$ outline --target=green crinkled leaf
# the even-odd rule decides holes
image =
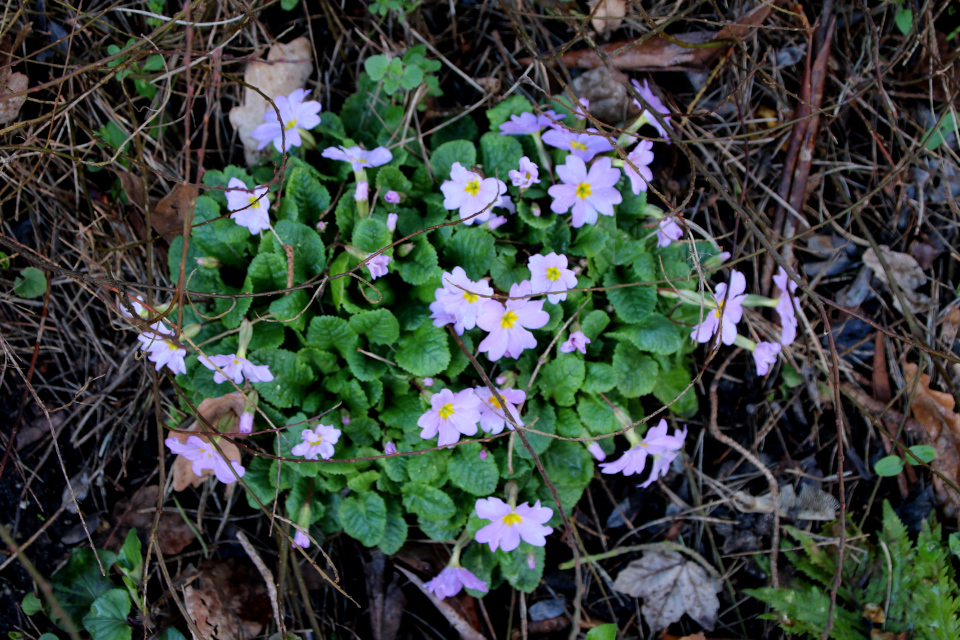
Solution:
[[[225,194],[225,190],[231,178],[236,178],[242,181],[248,190],[252,190],[256,185],[246,170],[235,165],[229,165],[222,170],[208,170],[204,172],[202,182],[204,185],[211,188],[203,194],[213,199],[222,207],[227,207],[227,202]]]
[[[436,179],[442,183],[450,177],[450,169],[455,162],[459,162],[463,167],[468,169],[476,163],[476,149],[473,143],[465,140],[456,140],[445,143],[435,150],[430,160],[430,165]]]
[[[403,504],[408,511],[429,520],[442,520],[453,518],[457,512],[456,508],[451,498],[443,491],[435,487],[418,482],[409,482],[403,486]]]
[[[353,315],[349,321],[349,326],[358,334],[365,336],[370,343],[387,345],[395,343],[399,336],[399,324],[392,312],[386,309],[379,309]]]
[[[127,622],[131,607],[131,602],[128,593],[122,589],[111,589],[98,597],[91,605],[89,610],[82,620],[84,629],[90,633],[93,640],[132,640],[132,629]]]
[[[335,310],[339,311],[345,294],[345,291],[352,278],[348,276],[336,278],[333,277],[346,273],[359,262],[349,254],[347,252],[343,252],[331,263],[329,271],[330,280],[329,285],[330,292]]]
[[[542,367],[537,380],[538,385],[544,398],[548,400],[552,397],[556,404],[563,407],[572,406],[575,402],[575,395],[584,383],[586,367],[583,360],[572,354],[561,354],[554,360],[549,362]]]
[[[250,351],[257,351],[263,349],[270,349],[278,347],[284,342],[284,330],[283,326],[277,323],[263,322],[259,322],[254,324],[252,337],[247,349]],[[233,343],[230,350],[226,353],[236,353],[236,343]]]
[[[444,143],[455,140],[464,140],[471,141],[476,140],[479,136],[479,130],[476,121],[468,114],[459,114],[453,122],[448,120],[440,125],[442,127],[430,136],[430,147],[434,150],[438,148]]]
[[[261,349],[250,354],[249,359],[257,365],[269,365],[271,374],[275,377],[273,381],[253,383],[255,387],[262,397],[276,407],[282,409],[297,406],[306,396],[305,387],[313,382],[316,378],[314,372],[304,359],[300,358],[292,352],[280,349]]]
[[[286,181],[286,197],[293,200],[297,206],[299,217],[298,221],[310,226],[315,226],[321,215],[330,207],[331,197],[327,189],[303,167],[296,167],[290,173]]]
[[[384,192],[391,190],[401,193],[408,194],[413,190],[413,186],[409,179],[401,172],[399,168],[391,166],[385,166],[380,168],[377,175],[376,184],[377,188]]]
[[[593,341],[597,339],[601,333],[610,324],[610,318],[606,312],[599,310],[594,310],[587,314],[581,322],[581,330],[585,336]]]
[[[30,299],[37,298],[43,296],[46,290],[47,284],[47,279],[42,271],[33,267],[27,267],[22,270],[14,283],[14,293],[21,298]]]
[[[499,253],[499,257],[490,264],[490,273],[495,286],[502,291],[509,291],[513,284],[517,284],[530,277],[530,270],[525,266],[520,266],[516,264],[516,248],[510,245],[504,245]]]
[[[522,541],[518,548],[510,552],[506,552],[500,549],[496,552],[499,562],[502,575],[512,586],[521,591],[527,593],[532,593],[540,583],[544,569],[545,551],[543,547],[536,547]],[[531,553],[534,557],[534,568],[530,569],[528,562],[528,557]]]
[[[264,506],[271,504],[275,496],[275,489],[273,484],[276,479],[271,473],[271,460],[256,455],[246,466],[246,472],[243,478],[244,483],[249,492],[245,492],[247,496],[247,502],[252,509],[259,509],[257,502],[251,497],[250,493],[256,496]]]
[[[346,497],[341,504],[338,510],[339,519],[346,533],[368,547],[376,546],[386,533],[387,515],[387,508],[383,499],[377,493],[371,492],[356,493]]]
[[[207,256],[215,257],[225,264],[240,266],[245,264],[251,236],[248,229],[239,225],[231,218],[220,218],[221,212],[220,205],[213,198],[206,196],[199,196],[196,201],[193,213],[193,228],[191,232],[191,241],[196,242],[201,253]]]
[[[487,110],[486,113],[490,126],[491,131],[499,133],[499,129],[500,125],[509,120],[511,115],[519,115],[525,112],[534,112],[530,103],[525,97],[518,95],[514,95],[497,104],[494,108]]]
[[[593,258],[601,254],[604,250],[609,239],[607,232],[600,225],[587,225],[579,229],[576,235],[576,240],[574,244],[570,249],[571,254]]]
[[[294,260],[294,283],[299,284],[314,276],[319,275],[326,267],[326,256],[323,244],[318,233],[313,229],[303,224],[289,220],[280,220],[273,226],[283,243],[293,248]],[[287,253],[271,233],[264,238],[264,245],[261,249],[261,255],[265,250],[281,256],[284,264],[284,276],[287,272]]]
[[[496,258],[493,236],[484,228],[460,225],[446,244],[444,248],[444,258],[448,263],[462,267],[471,280],[476,281],[485,276]]]
[[[624,397],[635,398],[650,393],[657,383],[659,367],[654,359],[642,353],[631,344],[626,342],[620,342],[615,349],[613,359],[613,368],[617,378],[617,388]]]
[[[561,504],[568,513],[574,508],[593,477],[594,469],[594,459],[581,443],[569,441],[557,441],[540,457],[544,469],[557,491]],[[554,522],[559,520],[550,490],[545,486],[539,491],[540,498],[545,506],[551,506],[555,512]]]
[[[328,351],[324,351],[316,348],[308,347],[300,350],[298,354],[306,362],[315,368],[318,373],[325,375],[329,375],[337,372],[339,368],[337,355]]]
[[[538,398],[533,398],[528,401],[526,412],[521,416],[526,426],[547,434],[556,434],[556,414],[552,405]],[[526,437],[532,449],[540,456],[555,440],[547,435],[543,435],[536,433],[527,432]],[[521,459],[532,459],[530,453],[524,446],[520,445],[514,454]]]
[[[392,240],[392,234],[386,226],[384,222],[373,218],[363,218],[356,223],[353,231],[352,244],[368,254],[373,253],[382,249],[390,244]]]
[[[78,625],[96,599],[113,588],[113,584],[108,577],[110,569],[116,561],[116,556],[113,552],[102,550],[95,552],[108,575],[103,576],[93,551],[89,549],[74,548],[66,565],[54,573],[52,579],[54,594],[67,615]]]
[[[606,290],[607,296],[617,315],[623,321],[629,323],[638,323],[642,321],[653,312],[656,306],[657,298],[656,287],[652,285],[638,285]],[[633,280],[618,275],[615,271],[611,270],[605,276],[603,282],[605,287],[612,287],[617,285],[632,284]]]
[[[508,172],[512,170],[518,170],[520,159],[524,154],[520,142],[513,136],[502,136],[492,131],[483,135],[480,140],[480,145],[482,153],[484,173],[488,177],[495,177],[504,182],[509,182]]]
[[[422,324],[415,332],[403,334],[399,341],[395,361],[399,366],[416,376],[435,376],[445,370],[449,364],[451,358],[445,330],[429,324]]]
[[[461,556],[462,566],[470,571],[478,578],[486,583],[489,590],[491,587],[492,575],[494,570],[498,565],[497,555],[490,551],[488,545],[478,544],[471,544]],[[482,597],[486,593],[470,589],[466,589],[467,593],[475,597]]]
[[[447,462],[448,456],[440,451],[429,451],[418,455],[407,458],[407,472],[410,478],[417,482],[437,486],[443,486],[442,479],[446,477],[447,471]]]
[[[599,397],[592,395],[584,395],[579,398],[577,405],[577,410],[582,422],[591,435],[605,435],[619,431],[620,428],[614,416],[613,409]]]
[[[660,371],[655,385],[652,391],[654,396],[665,405],[671,403],[690,383],[692,378],[688,369],[684,367],[675,367],[666,371]],[[671,404],[671,411],[682,417],[690,417],[696,414],[698,407],[698,399],[694,388],[691,388],[678,399],[675,404]]]
[[[284,321],[282,324],[291,328],[297,331],[302,331],[305,327],[309,314],[305,311],[309,305],[310,297],[306,291],[301,289],[292,292],[275,301],[271,302],[269,309],[270,313],[275,315],[277,320]]]
[[[357,344],[357,334],[350,326],[347,321],[336,316],[317,316],[311,321],[307,331],[307,343],[312,346],[325,351],[338,350],[342,355],[355,351]]]
[[[678,352],[682,345],[682,338],[678,327],[663,315],[654,313],[637,324],[618,327],[616,331],[608,333],[607,335],[621,340],[627,340],[640,350],[659,355],[669,355]]]
[[[613,240],[609,258],[614,265],[626,265],[631,264],[642,256],[647,255],[643,241],[633,239],[626,231],[618,230]]]
[[[347,481],[347,487],[351,490],[357,492],[363,492],[371,490],[371,489],[380,477],[380,472],[375,470],[370,470],[365,472],[350,476]]]
[[[534,228],[539,229],[547,229],[555,225],[558,217],[547,209],[541,208],[540,215],[534,215],[532,205],[523,199],[516,202],[517,212],[522,221]]]
[[[462,530],[465,518],[458,518],[435,520],[417,516],[417,522],[419,527],[429,539],[439,542],[449,542],[455,540]]]
[[[380,419],[386,426],[408,431],[418,430],[417,422],[426,409],[418,394],[409,394],[398,397],[394,397],[391,403],[380,415]]]
[[[615,370],[610,364],[598,362],[587,362],[587,367],[586,374],[582,389],[589,393],[606,393],[613,389],[617,383],[617,376]]]
[[[478,496],[486,496],[491,494],[496,490],[499,478],[499,474],[495,459],[490,455],[481,461],[479,454],[482,448],[480,444],[474,443],[457,447],[447,471],[451,484],[470,494]]]
[[[395,264],[398,272],[402,279],[408,283],[415,286],[422,285],[441,273],[438,264],[437,252],[430,242],[425,236],[415,240],[415,247],[408,255],[397,260]]]
[[[250,291],[258,293],[278,291],[286,288],[288,268],[286,258],[276,253],[259,253],[249,264],[247,272],[247,282],[250,286]]]
[[[359,352],[355,349],[344,354],[351,372],[358,380],[367,382],[375,380],[382,376],[387,370],[387,364],[382,361]]]
[[[389,500],[386,502],[387,508],[387,514],[386,525],[384,534],[379,543],[379,548],[384,554],[391,555],[397,553],[406,541],[408,536],[408,526],[404,518],[403,510],[400,503],[395,500]]]

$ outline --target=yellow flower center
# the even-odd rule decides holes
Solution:
[[[505,329],[509,329],[513,327],[518,318],[515,312],[511,311],[507,311],[501,318],[501,326]]]
[[[722,319],[721,318],[722,313],[723,309],[723,305],[722,303],[716,307],[713,312],[713,313],[718,320]]]
[[[548,280],[554,281],[558,280],[561,274],[559,269],[555,267],[551,267],[546,270],[546,276]]]
[[[297,120],[298,119],[294,118],[292,120],[285,124],[284,129],[288,131],[295,128],[297,124]]]
[[[515,524],[521,524],[522,520],[521,516],[514,512],[511,512],[502,518],[502,522],[507,526],[511,526]]]
[[[444,420],[447,419],[454,414],[454,408],[451,403],[447,403],[442,406],[439,411],[439,417]]]
[[[173,342],[169,340],[165,340],[168,349],[171,350],[177,350],[178,348]]]
[[[583,151],[587,151],[587,146],[583,143],[576,141],[571,141],[570,145],[572,149]]]
[[[530,172],[526,172],[525,177],[526,180],[530,180],[531,179],[531,175]]]
[[[465,192],[469,193],[472,196],[476,196],[480,189],[480,184],[479,180],[474,180],[466,184],[465,188]]]
[[[589,183],[584,182],[579,184],[576,190],[576,196],[581,199],[585,199],[593,194]]]
[[[498,400],[493,396],[492,395],[489,399],[489,403],[493,408],[497,409],[501,409],[503,407],[502,406]]]
[[[307,437],[307,442],[312,445],[319,445],[322,441],[322,436],[314,432],[310,432],[310,433]]]
[[[478,295],[467,291],[464,291],[463,298],[469,303],[475,303],[478,299]]]
[[[260,199],[255,196],[250,196],[248,199],[249,205],[250,203],[251,208],[255,209],[259,209],[260,205]]]
[[[235,358],[234,357],[233,362],[235,365],[239,365],[241,364],[239,360]]]

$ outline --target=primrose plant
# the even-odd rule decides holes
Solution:
[[[537,586],[543,570],[545,540],[577,503],[594,474],[595,461],[615,456],[601,472],[642,476],[647,487],[681,464],[686,428],[670,430],[665,419],[648,432],[641,422],[647,408],[667,405],[680,419],[697,412],[690,355],[702,341],[735,342],[744,307],[754,303],[737,271],[712,294],[699,292],[694,265],[715,272],[726,257],[709,237],[695,241],[688,225],[647,203],[655,144],[635,136],[644,124],[671,125],[660,100],[645,99],[659,111],[627,124],[629,149],[587,124],[584,103],[572,109],[561,95],[540,106],[514,95],[488,111],[482,126],[467,113],[452,119],[426,140],[402,130],[410,121],[397,91],[419,85],[414,68],[433,69],[416,47],[401,58],[368,60],[357,89],[338,114],[322,111],[303,91],[277,97],[256,137],[275,154],[263,166],[207,171],[188,242],[176,237],[169,248],[170,279],[186,283],[190,303],[171,314],[169,303],[126,300],[123,305],[151,363],[174,374],[182,411],[229,394],[243,394],[234,411],[200,432],[172,430],[168,448],[186,459],[197,476],[242,483],[254,509],[282,500],[298,548],[342,531],[366,546],[395,554],[412,534],[454,544],[449,565],[426,586],[441,598],[466,590],[477,597],[505,582],[527,592]],[[771,303],[785,320],[794,309],[791,289]],[[246,437],[247,461],[228,451],[235,437]],[[616,455],[618,433],[624,434],[630,447]],[[304,148],[305,126],[319,153]]]

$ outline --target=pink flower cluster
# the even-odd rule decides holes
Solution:
[[[242,479],[246,470],[236,461],[229,461],[220,454],[210,442],[206,442],[197,436],[188,436],[186,444],[182,443],[175,437],[171,436],[164,441],[165,445],[175,454],[181,455],[192,463],[192,472],[198,476],[202,476],[205,470],[210,469],[219,481],[228,484],[233,483],[239,475]]]
[[[155,370],[159,371],[165,366],[175,374],[186,374],[186,368],[184,359],[187,351],[175,341],[172,332],[165,327],[160,321],[150,326],[150,332],[143,333],[138,336],[138,340],[141,344],[141,349],[147,353],[147,358],[155,364]]]
[[[277,109],[268,104],[263,117],[264,123],[259,125],[251,134],[259,143],[260,150],[272,143],[278,152],[287,152],[292,146],[302,146],[301,132],[310,130],[320,124],[321,120],[319,114],[321,107],[319,102],[305,100],[309,92],[305,89],[297,89],[288,96],[280,96],[273,99]]]
[[[553,517],[553,510],[547,507],[542,507],[539,500],[531,507],[527,502],[514,507],[495,497],[477,499],[475,506],[476,514],[479,518],[492,521],[491,523],[478,530],[475,535],[475,541],[489,545],[491,551],[495,552],[498,548],[508,552],[517,548],[522,540],[534,546],[546,546],[545,536],[550,534],[553,529],[545,524]]]
[[[601,464],[601,469],[604,474],[622,473],[627,476],[641,473],[645,467],[647,456],[652,456],[653,464],[649,478],[639,486],[645,489],[659,477],[666,474],[672,462],[682,450],[687,431],[675,431],[674,435],[668,435],[668,426],[665,420],[661,419],[657,426],[650,429],[645,438],[625,452],[620,458],[613,462]]]

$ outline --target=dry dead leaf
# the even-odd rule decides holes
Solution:
[[[629,78],[621,72],[607,67],[601,67],[585,72],[572,81],[571,87],[577,98],[586,98],[590,100],[589,111],[590,115],[605,123],[613,124],[639,114],[639,110],[626,88]]]
[[[837,511],[840,507],[839,501],[832,495],[807,484],[802,485],[799,496],[795,491],[792,485],[786,484],[780,488],[778,496],[779,513],[781,517],[789,518],[795,520],[805,520],[828,521],[835,519]],[[748,513],[773,513],[773,498],[770,493],[755,497],[744,491],[736,491],[733,497],[733,504],[738,510]]]
[[[143,187],[143,183],[140,177],[127,171],[126,171],[111,168],[121,183],[122,187],[126,193],[129,201],[143,211],[145,202]]]
[[[960,482],[960,454],[957,446],[960,441],[960,416],[954,410],[956,401],[951,394],[930,389],[930,378],[926,373],[920,375],[910,408],[913,417],[922,429],[922,433],[916,434],[935,449],[936,456],[930,465],[955,484]],[[960,495],[946,484],[939,475],[933,474],[932,480],[938,503],[943,507],[945,516],[952,517],[960,511]],[[908,390],[913,389],[918,370],[916,365],[907,362],[903,368]]]
[[[955,307],[946,315],[941,328],[940,339],[948,351],[952,349],[957,336],[958,329],[960,329],[960,308]]]
[[[204,399],[197,408],[199,414],[204,420],[206,424],[216,428],[220,425],[222,418],[228,414],[232,414],[231,427],[219,429],[223,434],[235,438],[246,437],[239,432],[239,419],[247,402],[240,392],[233,392],[220,397]],[[177,455],[173,465],[174,490],[179,492],[190,486],[198,487],[207,476],[213,475],[213,471],[205,468],[203,476],[197,476],[192,469],[192,463],[181,455]],[[227,459],[240,462],[240,451],[236,444],[221,438],[219,445]],[[170,432],[171,436],[176,438],[185,445],[191,433]],[[185,430],[191,432],[205,431],[196,420]],[[205,442],[209,442],[207,435],[198,435]]]
[[[889,277],[893,277],[912,313],[929,306],[930,297],[915,290],[926,283],[927,278],[916,259],[908,254],[891,251],[886,245],[880,245],[882,257],[890,270]],[[862,258],[865,265],[873,271],[876,277],[889,287],[888,273],[884,269],[872,247],[865,251]],[[893,293],[893,306],[902,313],[899,298]]]
[[[591,24],[594,30],[600,33],[605,33],[613,31],[620,27],[626,14],[626,2],[623,0],[590,0],[589,4],[593,17]],[[592,10],[596,7],[595,11]]]
[[[657,632],[680,620],[685,612],[707,630],[712,630],[717,620],[719,605],[717,594],[720,590],[720,583],[706,573],[703,567],[678,552],[669,550],[648,552],[621,571],[614,583],[614,590],[643,599],[642,614],[649,627]]]
[[[30,23],[26,23],[19,31],[14,41],[7,35],[0,39],[0,124],[14,120],[17,116],[26,99],[26,96],[18,96],[4,97],[5,94],[12,94],[24,92],[28,87],[28,79],[26,75],[12,70],[13,63],[12,52],[18,48],[31,29]]]
[[[637,44],[635,40],[611,43],[600,48],[606,53],[605,60],[593,49],[585,49],[566,53],[559,58],[560,63],[567,67],[586,68],[596,68],[609,64],[616,68],[636,70],[651,68],[667,68],[680,66],[703,67],[727,49],[725,41],[731,42],[748,37],[756,27],[764,22],[779,2],[762,3],[735,23],[726,26],[718,32],[708,31],[677,34],[667,38],[657,35]],[[703,45],[714,41],[718,46],[703,48],[692,48],[683,44]],[[520,59],[519,64],[527,64],[529,60]]]
[[[107,546],[111,551],[118,551],[131,528],[136,528],[147,536],[153,524],[159,489],[158,485],[149,485],[138,490],[130,499],[121,501],[116,504],[113,511],[113,521],[118,525]],[[179,513],[165,512],[160,515],[158,534],[158,540],[161,552],[166,556],[178,554],[195,540],[195,535]]]
[[[167,195],[158,202],[151,214],[151,225],[158,234],[163,235],[183,230],[184,221],[188,215],[191,215],[198,193],[197,188],[189,185],[177,184]]]
[[[270,48],[266,60],[253,60],[247,65],[244,75],[245,82],[252,87],[256,87],[264,94],[272,99],[281,95],[285,96],[303,87],[313,71],[312,47],[307,37],[300,37],[286,44],[276,44]],[[260,160],[262,153],[258,150],[259,142],[252,137],[253,130],[263,122],[263,115],[268,107],[268,102],[256,91],[249,88],[244,88],[244,105],[232,108],[229,114],[230,122],[237,130],[245,150],[245,159],[248,165],[254,165]]]
[[[201,563],[197,579],[184,589],[184,606],[204,638],[212,640],[244,640],[257,636],[272,618],[272,606],[267,595],[267,590],[259,573],[254,567],[244,564],[236,564],[232,559],[225,561],[206,560]]]

